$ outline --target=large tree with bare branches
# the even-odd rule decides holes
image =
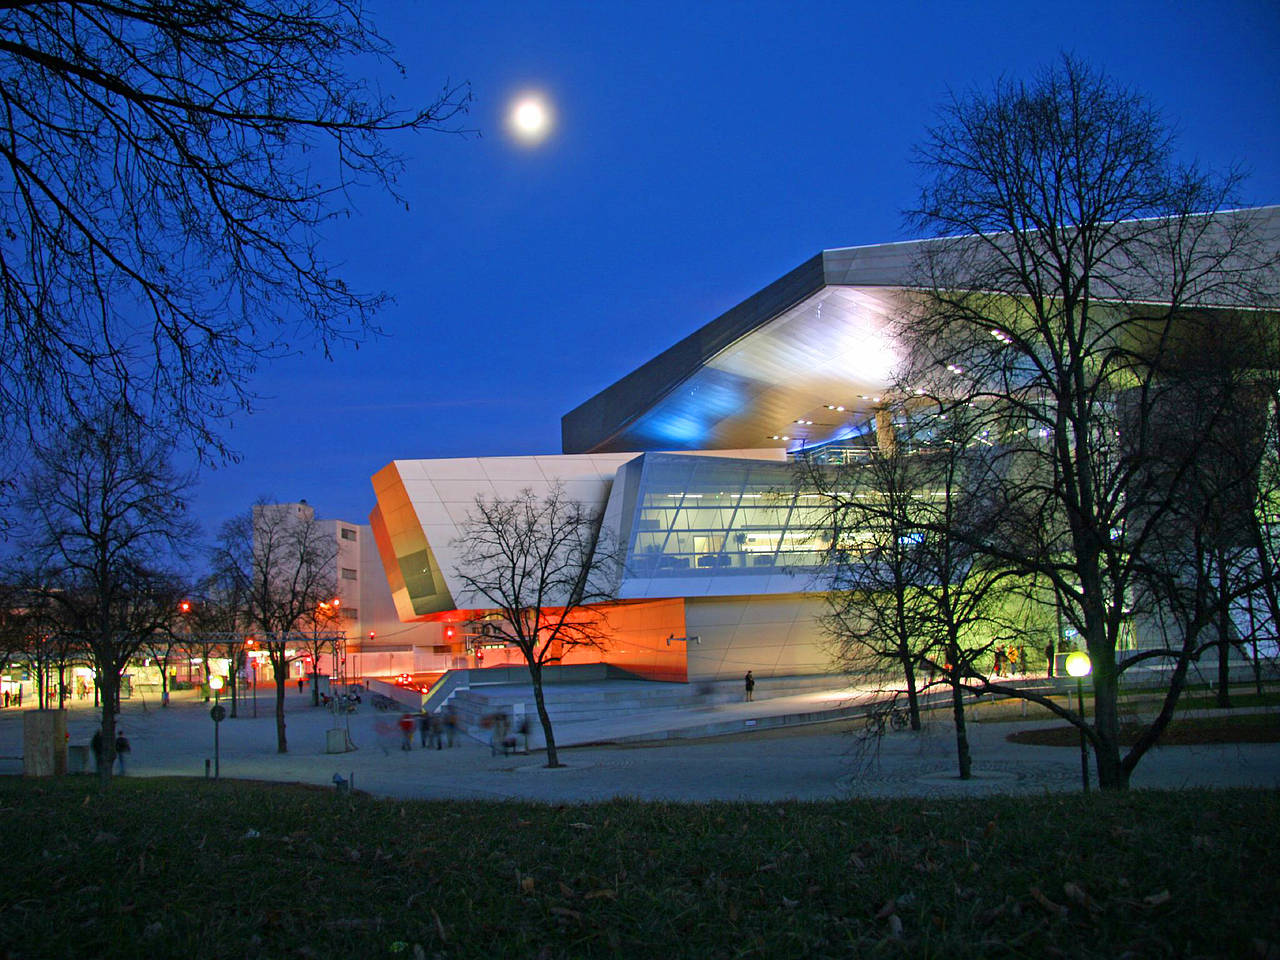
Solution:
[[[167,573],[193,534],[183,498],[188,479],[170,469],[165,445],[126,411],[111,407],[36,447],[35,461],[22,484],[22,505],[26,514],[24,576],[29,593],[42,597],[60,631],[82,642],[95,669],[101,696],[102,733],[106,759],[99,769],[104,782],[110,778],[122,673],[145,640],[167,624],[183,589],[176,577]]]
[[[519,648],[529,669],[537,711],[545,739],[548,767],[560,766],[553,731],[543,694],[543,668],[560,661],[566,651],[580,647],[598,647],[607,636],[608,622],[600,605],[615,599],[620,565],[610,536],[601,530],[600,513],[569,497],[558,483],[542,498],[529,489],[512,499],[478,497],[456,541],[461,549],[455,574],[462,586],[458,605],[495,612],[499,616],[489,622],[493,636]]]
[[[324,224],[349,212],[361,184],[392,191],[402,164],[389,135],[451,129],[471,98],[467,86],[446,84],[435,101],[401,108],[371,77],[398,71],[391,47],[359,4],[321,0],[242,0],[157,3],[140,0],[50,0],[2,4],[0,26],[0,421],[8,430],[30,412],[60,408],[68,398],[109,403],[177,426],[204,451],[224,452],[216,429],[221,418],[249,403],[245,377],[259,361],[317,341],[323,350],[364,337],[384,296],[351,289],[322,250]]]
[[[214,573],[243,604],[244,621],[259,632],[260,649],[267,650],[276,688],[277,751],[288,752],[284,703],[290,664],[299,658],[318,607],[335,596],[337,543],[331,531],[322,527],[309,505],[258,502],[249,513],[224,524],[213,560]]]
[[[955,96],[919,151],[926,182],[913,218],[927,234],[956,238],[923,244],[918,279],[923,295],[899,330],[911,356],[899,388],[906,394],[925,394],[940,404],[977,410],[1006,464],[999,514],[1018,535],[974,535],[970,542],[985,556],[1050,589],[1091,655],[1095,713],[1088,719],[1057,709],[1082,728],[1094,747],[1101,787],[1119,790],[1160,731],[1161,720],[1127,752],[1121,750],[1117,696],[1121,673],[1157,655],[1124,653],[1123,636],[1134,627],[1134,596],[1175,551],[1155,549],[1184,505],[1199,504],[1201,522],[1213,514],[1207,500],[1227,493],[1203,487],[1204,463],[1221,452],[1212,439],[1238,410],[1229,391],[1195,396],[1198,409],[1174,444],[1162,428],[1194,372],[1187,347],[1221,332],[1249,332],[1254,338],[1242,361],[1254,371],[1276,368],[1274,317],[1255,308],[1276,305],[1276,220],[1265,211],[1230,210],[1237,178],[1216,176],[1178,163],[1175,143],[1163,118],[1143,97],[1068,56],[1027,83],[1003,79],[991,89]],[[1183,667],[1199,648],[1183,637],[1159,654]],[[1167,718],[1179,691],[1171,686],[1160,717]]]

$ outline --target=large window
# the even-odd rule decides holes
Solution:
[[[680,576],[699,571],[710,573],[767,573],[772,568],[810,568],[822,565],[827,546],[820,532],[822,497],[796,488],[794,467],[784,463],[651,454],[646,456],[628,558],[628,573],[633,576]]]

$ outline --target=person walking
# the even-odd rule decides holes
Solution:
[[[452,749],[455,745],[455,739],[458,728],[458,716],[455,707],[451,704],[446,704],[444,711],[444,727],[448,742],[448,746]]]
[[[412,748],[411,744],[414,725],[413,717],[409,714],[405,712],[397,723],[401,732],[401,751],[410,751]]]
[[[424,710],[418,716],[417,720],[420,737],[420,744],[423,749],[427,748],[431,725],[431,716]]]
[[[744,678],[745,702],[752,702],[753,698],[755,683],[755,679],[751,670],[748,670]]]
[[[1054,674],[1054,645],[1051,640],[1045,647],[1045,654],[1047,662],[1047,677],[1053,678]]]
[[[526,756],[530,753],[529,742],[531,727],[529,719],[527,715],[521,717],[517,730],[523,740],[523,752]]]
[[[119,764],[120,771],[120,775],[124,775],[126,771],[126,757],[131,751],[131,744],[122,731],[119,730],[115,743],[116,758]]]

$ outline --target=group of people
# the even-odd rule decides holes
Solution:
[[[529,754],[530,723],[527,716],[522,716],[513,729],[512,718],[503,710],[482,717],[481,726],[490,730],[490,738],[491,756],[500,753],[507,755],[515,753],[520,744],[520,739],[523,740],[523,753]]]
[[[7,690],[3,692],[3,705],[6,709],[11,706],[21,707],[22,703],[22,689],[20,685],[15,693]]]
[[[421,748],[426,749],[433,746],[438,750],[443,749],[446,740],[450,749],[455,746],[460,724],[456,710],[451,704],[447,704],[441,713],[422,712],[416,715],[407,713],[403,714],[398,722],[398,726],[401,733],[401,750],[411,751],[414,728],[419,731]]]
[[[119,768],[119,774],[124,775],[126,771],[126,757],[131,751],[131,745],[123,731],[119,729],[115,741],[115,755]],[[96,769],[100,770],[103,762],[106,758],[105,749],[105,744],[101,728],[94,733],[91,743],[91,747],[94,757]]]
[[[1025,675],[1027,671],[1027,662],[1024,646],[1011,646],[996,648],[993,654],[993,676],[998,677],[1018,674]]]

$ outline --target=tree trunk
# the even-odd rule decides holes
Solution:
[[[116,712],[114,708],[116,701],[114,694],[119,682],[118,677],[112,678],[106,675],[108,671],[99,670],[98,684],[102,692],[101,701],[101,729],[102,743],[100,757],[95,757],[98,767],[97,772],[100,785],[104,789],[109,785],[113,775],[114,764],[116,757],[115,745],[116,737]]]
[[[1216,706],[1223,709],[1230,708],[1230,686],[1229,665],[1230,645],[1229,641],[1231,625],[1229,605],[1223,600],[1229,593],[1228,575],[1223,554],[1218,550],[1217,561],[1218,585],[1218,686],[1216,697]]]
[[[162,697],[161,704],[162,708],[168,708],[169,704],[168,671],[168,659],[166,658],[161,664],[162,690]]]
[[[318,666],[318,657],[317,660],[317,669],[313,670],[311,676],[312,698],[314,708],[320,706],[320,700],[318,684],[319,675]]]
[[[277,736],[277,752],[283,754],[288,752],[285,719],[285,690],[287,677],[285,670],[275,670],[276,690],[276,702],[275,709]]]
[[[956,741],[959,775],[960,779],[965,780],[971,779],[971,754],[967,738],[966,720],[963,699],[963,693],[959,683],[952,682],[952,702]]]
[[[922,728],[920,713],[919,694],[917,688],[913,660],[905,657],[904,664],[908,702],[908,707],[910,726],[913,731],[919,732]]]
[[[541,667],[530,663],[530,672],[536,705],[545,740],[548,760],[547,766],[552,768],[561,766],[559,760],[551,722],[546,709],[543,692]]]
[[[1118,709],[1118,682],[1114,658],[1108,655],[1110,650],[1090,648],[1094,699],[1095,762],[1097,770],[1099,788],[1104,791],[1127,791],[1129,775],[1122,765],[1120,755]]]

